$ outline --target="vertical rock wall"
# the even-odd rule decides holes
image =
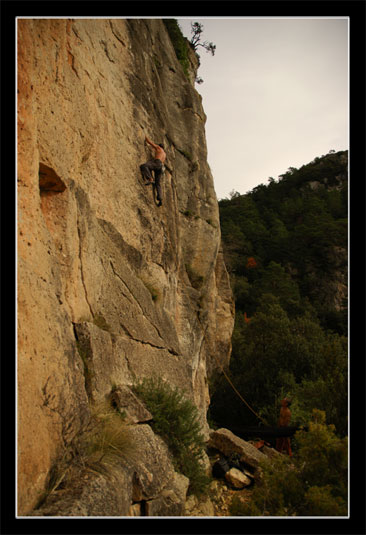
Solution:
[[[135,379],[158,374],[173,385],[184,388],[200,410],[203,428],[207,432],[206,412],[209,403],[208,376],[214,368],[229,361],[233,323],[233,300],[220,246],[219,210],[208,163],[204,127],[206,119],[199,94],[194,90],[194,69],[187,80],[161,20],[39,19],[18,21],[18,514],[27,514],[35,505],[45,485],[53,462],[88,422],[90,402],[104,399],[115,385],[131,385]],[[167,153],[166,171],[163,180],[163,206],[157,207],[151,187],[144,186],[138,166],[152,156],[144,142],[145,134],[157,143],[163,142]],[[85,375],[85,365],[79,353],[80,343],[87,347],[91,374]]]

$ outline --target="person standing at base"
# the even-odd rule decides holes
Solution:
[[[155,152],[154,159],[148,160],[145,164],[140,165],[140,169],[143,176],[148,182],[144,185],[154,184],[156,189],[157,194],[158,206],[162,206],[162,193],[160,181],[164,170],[164,163],[166,159],[166,155],[163,144],[156,144],[151,141],[146,135],[144,141],[154,148]],[[152,176],[152,171],[154,171],[154,179]]]
[[[291,400],[284,398],[281,402],[280,417],[279,415],[278,426],[281,427],[287,427],[291,420],[291,412],[289,408],[291,404]],[[284,450],[290,457],[292,456],[291,443],[289,437],[280,437],[276,439],[276,450],[282,453]]]

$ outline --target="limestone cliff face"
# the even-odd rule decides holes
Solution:
[[[30,514],[45,486],[52,464],[88,421],[90,402],[104,399],[115,385],[131,385],[136,378],[158,374],[173,385],[184,388],[200,410],[203,427],[207,433],[206,411],[209,403],[208,376],[214,368],[229,361],[233,323],[233,300],[221,250],[218,205],[208,164],[205,136],[205,117],[200,96],[194,88],[194,70],[189,81],[178,61],[162,20],[18,20],[18,509],[19,514]],[[145,136],[165,146],[167,154],[166,171],[163,180],[163,207],[156,206],[152,188],[144,186],[138,166],[152,156],[144,142]],[[125,500],[115,514],[125,514],[129,496]],[[80,344],[88,356],[87,366],[80,356]]]

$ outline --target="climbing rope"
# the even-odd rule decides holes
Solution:
[[[219,368],[220,368],[226,379],[235,392],[241,400],[254,415],[266,425],[268,425],[268,423],[258,414],[254,411],[254,410],[242,396],[236,388],[226,373],[224,369],[218,361],[216,357],[216,355],[214,355],[214,357]],[[204,330],[203,339],[205,338],[206,332],[208,328],[207,324]],[[201,350],[202,350],[203,345],[202,343]]]
[[[253,409],[242,396],[236,388],[230,379],[221,365],[216,358],[215,354],[214,356],[216,362],[223,373],[226,379],[235,392],[241,400],[254,415],[266,425],[268,425],[268,423],[258,414]]]

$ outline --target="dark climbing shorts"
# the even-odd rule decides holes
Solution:
[[[148,161],[140,166],[140,169],[143,176],[144,177],[151,181],[153,179],[151,171],[154,171],[155,186],[157,194],[157,200],[162,202],[162,193],[161,188],[160,181],[164,168],[162,161],[158,159],[154,159]]]

